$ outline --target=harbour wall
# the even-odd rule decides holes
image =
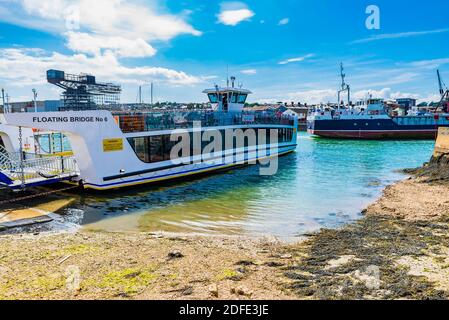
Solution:
[[[449,165],[449,128],[445,128],[441,127],[443,128],[439,128],[438,136],[435,147],[431,162],[432,163],[440,164],[445,165]]]

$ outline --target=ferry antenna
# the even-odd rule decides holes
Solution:
[[[342,85],[342,90],[344,90],[346,86],[345,81],[346,74],[344,72],[344,66],[342,62],[341,63],[340,65],[341,69],[341,75],[342,83],[341,87]]]
[[[344,72],[344,66],[342,61],[340,64],[340,74],[342,82],[341,86],[341,90],[338,91],[338,110],[340,110],[341,103],[340,96],[341,98],[341,93],[346,92],[347,92],[348,106],[350,106],[351,102],[351,89],[350,85],[346,84],[345,81],[346,74]]]

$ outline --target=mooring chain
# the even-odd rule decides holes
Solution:
[[[21,186],[22,190],[25,190],[26,180],[25,182],[24,163],[23,145],[22,128],[23,127],[19,126],[19,134],[18,138],[19,142],[20,158],[20,162],[21,178]]]
[[[17,198],[9,200],[0,201],[0,205],[8,204],[36,198],[39,197],[41,197],[53,194],[70,190],[77,188],[79,188],[79,186],[73,186],[62,189],[56,190],[55,190],[43,193],[31,195],[19,198]]]

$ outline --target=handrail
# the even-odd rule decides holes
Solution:
[[[233,125],[253,124],[280,125],[294,125],[294,120],[289,118],[281,117],[274,114],[257,112],[235,113],[213,112],[207,111],[203,112],[195,111],[190,112],[175,112],[153,113],[114,113],[114,114],[123,133],[128,133],[150,131],[192,128],[195,122],[200,122],[202,127],[222,126]]]
[[[30,158],[23,161],[10,161],[1,165],[0,170],[12,180],[22,180],[22,167],[25,180],[36,179],[47,179],[71,174],[76,175],[80,173],[75,159],[73,156],[63,156],[59,157],[40,157]]]

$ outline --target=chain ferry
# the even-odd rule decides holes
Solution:
[[[270,160],[274,157],[296,151],[298,121],[297,117],[273,115],[262,112],[242,110],[251,91],[235,87],[233,79],[231,84],[223,88],[217,87],[203,91],[207,94],[213,110],[197,111],[130,112],[115,112],[106,110],[68,111],[37,113],[9,113],[5,115],[8,125],[24,128],[61,132],[68,138],[73,154],[69,163],[67,157],[59,168],[70,169],[66,174],[70,181],[88,189],[105,190],[150,183],[220,170],[236,166],[260,163],[262,167],[270,166]],[[9,177],[7,171],[1,171],[2,181],[7,181]]]

